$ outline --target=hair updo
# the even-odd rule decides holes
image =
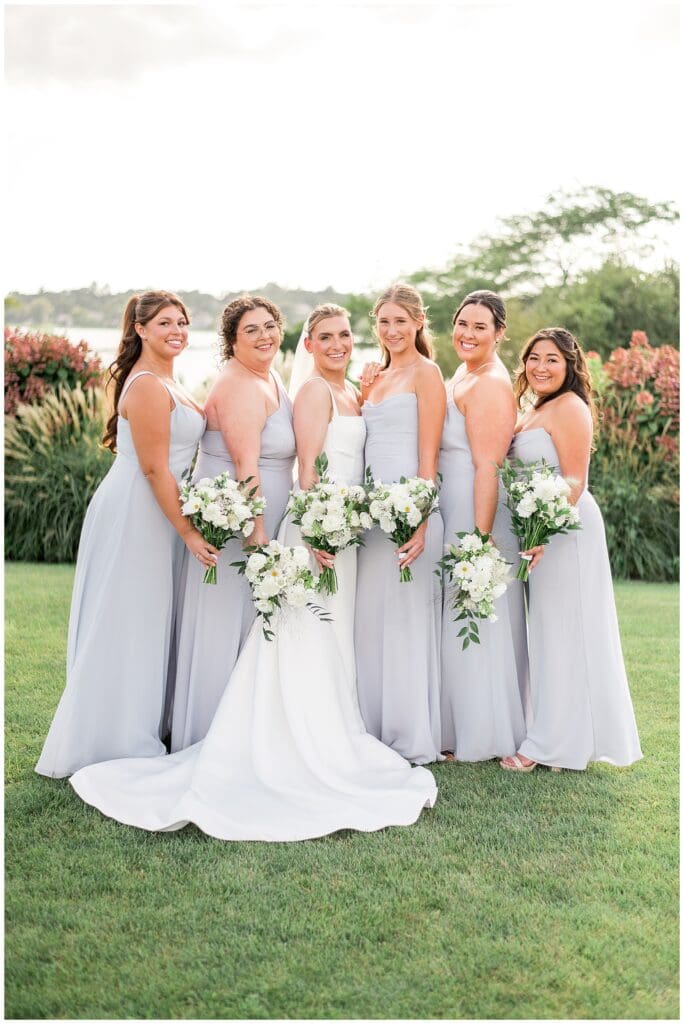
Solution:
[[[514,390],[518,406],[521,407],[522,398],[528,390],[533,390],[527,379],[526,370],[526,363],[536,343],[542,340],[551,341],[560,351],[565,361],[566,367],[565,378],[560,388],[552,394],[536,398],[535,407],[538,408],[565,393],[570,392],[576,393],[589,408],[595,427],[597,422],[597,415],[590,375],[585,355],[577,340],[572,333],[561,327],[553,327],[539,330],[527,341],[521,353],[519,366],[516,371]]]
[[[233,357],[237,331],[242,316],[246,313],[263,307],[273,318],[279,330],[281,342],[284,335],[284,325],[283,316],[280,310],[275,304],[265,297],[245,294],[231,301],[224,309],[221,318],[219,330],[221,359],[226,362]]]
[[[310,338],[315,327],[323,320],[333,317],[345,317],[349,319],[350,313],[341,306],[333,303],[325,303],[319,305],[312,310],[304,324],[305,336]]]
[[[496,330],[505,329],[507,321],[507,316],[505,304],[502,298],[496,293],[489,290],[483,289],[471,292],[461,302],[452,319],[452,324],[455,324],[458,317],[464,308],[471,304],[476,304],[484,306],[491,312]]]
[[[142,341],[135,328],[136,323],[144,325],[150,322],[165,306],[172,305],[178,308],[189,323],[190,319],[185,305],[175,294],[167,291],[151,291],[138,295],[133,295],[128,301],[124,312],[122,326],[122,336],[114,360],[108,369],[107,389],[114,380],[113,405],[113,412],[108,421],[102,441],[104,446],[115,453],[118,417],[118,405],[125,382],[133,367],[142,353]]]
[[[371,318],[376,319],[381,306],[388,302],[394,303],[402,307],[415,322],[424,317],[423,325],[417,330],[415,345],[419,353],[432,360],[433,356],[432,340],[427,315],[427,307],[423,303],[420,294],[413,286],[400,282],[389,286],[377,299],[371,313]],[[390,354],[383,344],[376,329],[374,329],[383,354],[383,364],[385,368],[390,365]]]

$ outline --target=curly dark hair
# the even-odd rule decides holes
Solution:
[[[528,390],[532,390],[526,375],[526,363],[536,343],[542,340],[549,340],[557,347],[565,359],[566,367],[566,375],[561,387],[552,394],[537,398],[535,405],[538,408],[565,393],[572,391],[582,399],[590,410],[595,428],[597,424],[597,414],[590,374],[584,353],[577,340],[572,333],[561,327],[553,327],[539,330],[528,340],[522,350],[514,384],[514,391],[518,406],[521,407],[522,399]]]
[[[259,308],[263,308],[268,311],[275,321],[279,329],[281,341],[284,335],[284,321],[282,313],[276,305],[265,297],[245,294],[233,300],[225,307],[222,314],[219,329],[221,358],[226,361],[233,357],[237,331],[241,318],[245,313]]]
[[[118,405],[125,382],[142,351],[142,343],[135,327],[136,323],[144,325],[151,321],[165,306],[171,305],[176,306],[190,324],[190,317],[184,304],[175,294],[167,291],[151,291],[138,295],[134,295],[128,300],[123,316],[121,340],[114,360],[108,369],[107,389],[114,381],[113,402],[113,412],[107,423],[102,441],[104,446],[115,452],[118,420]]]

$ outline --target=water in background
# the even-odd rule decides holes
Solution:
[[[201,401],[206,395],[210,386],[220,367],[218,335],[214,331],[191,329],[188,348],[178,357],[175,366],[175,377]],[[99,355],[105,367],[113,361],[120,338],[120,331],[116,328],[78,327],[59,328],[58,333],[64,334],[73,342],[86,341],[89,347]],[[349,375],[356,380],[364,363],[377,357],[375,348],[357,346],[353,355]],[[287,386],[290,375],[293,353],[279,353],[275,366]]]

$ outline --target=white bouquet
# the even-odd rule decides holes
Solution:
[[[181,483],[179,498],[182,514],[188,517],[206,541],[220,549],[231,539],[237,536],[249,537],[254,530],[254,518],[264,513],[266,505],[265,498],[256,495],[256,487],[249,488],[252,478],[240,482],[233,480],[228,472],[224,472],[213,478],[203,478],[193,483],[189,479]],[[207,569],[204,578],[204,583],[217,584],[217,568],[214,564]]]
[[[351,545],[363,544],[361,533],[373,525],[369,514],[365,487],[334,482],[327,477],[328,459],[323,453],[315,462],[315,468],[320,480],[307,491],[293,492],[290,496],[287,510],[293,523],[299,526],[302,536],[312,548],[334,554]],[[330,594],[336,593],[338,588],[335,566],[321,569],[319,580],[319,589]]]
[[[312,603],[311,598],[317,591],[317,581],[308,567],[310,554],[304,546],[287,547],[274,540],[266,546],[246,549],[249,553],[247,560],[233,563],[249,582],[257,615],[263,617],[263,635],[268,640],[273,640],[274,634],[270,627],[272,615],[284,606],[295,608],[306,607],[324,621],[333,621],[325,611]]]
[[[567,500],[571,490],[570,483],[557,473],[543,460],[539,463],[526,463],[518,459],[513,462],[505,459],[498,472],[506,492],[506,505],[511,513],[513,531],[520,541],[523,550],[547,543],[552,536],[581,528],[578,509]],[[529,556],[523,556],[515,578],[525,581],[529,576]]]
[[[467,620],[457,635],[463,639],[462,650],[466,649],[471,642],[480,644],[477,619],[485,619],[495,623],[494,603],[506,590],[509,580],[509,565],[494,544],[489,534],[483,534],[476,528],[473,533],[458,532],[458,544],[446,544],[444,557],[438,563],[452,588],[451,607],[457,613],[453,621]]]
[[[399,547],[408,542],[417,529],[438,507],[439,503],[437,487],[433,481],[417,477],[406,478],[401,476],[399,483],[384,484],[374,480],[369,466],[366,473],[370,516],[388,536],[388,539]],[[404,582],[413,580],[410,567],[400,565],[400,580]]]

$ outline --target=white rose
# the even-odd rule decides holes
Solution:
[[[258,573],[268,561],[267,557],[263,554],[259,552],[255,552],[250,555],[247,562],[247,570],[252,573]]]
[[[469,552],[478,551],[483,547],[482,542],[478,536],[474,534],[469,534],[460,539],[459,545],[461,550]]]
[[[296,566],[301,567],[306,567],[309,563],[309,554],[306,548],[300,545],[293,547],[292,559]]]

